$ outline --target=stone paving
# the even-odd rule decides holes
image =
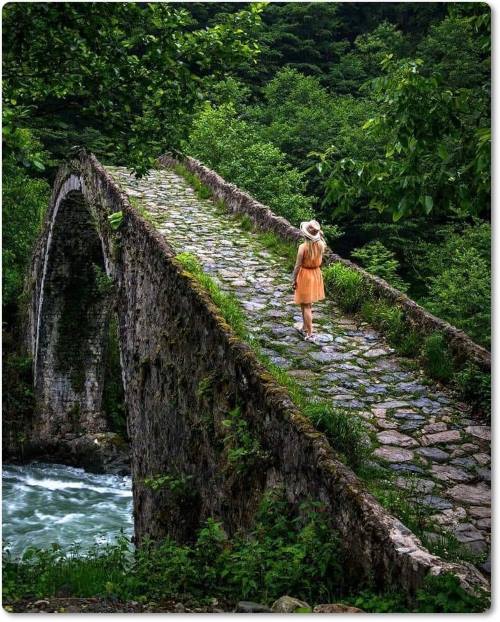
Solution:
[[[122,168],[107,168],[128,195],[139,200],[157,227],[177,252],[189,252],[197,256],[205,269],[224,290],[235,293],[246,311],[248,330],[259,340],[263,352],[304,386],[305,390],[337,406],[350,409],[365,419],[373,444],[372,458],[393,473],[395,485],[410,490],[415,499],[432,511],[435,522],[454,533],[457,539],[474,552],[483,553],[489,550],[491,526],[490,491],[490,428],[469,418],[468,409],[449,392],[426,379],[422,372],[394,353],[381,334],[362,321],[347,316],[330,299],[314,306],[314,323],[318,338],[316,343],[306,343],[292,325],[300,319],[299,307],[292,303],[291,273],[277,256],[265,248],[256,233],[243,230],[236,220],[221,213],[212,201],[199,199],[183,178],[168,169],[154,170],[145,178],[137,180]]]

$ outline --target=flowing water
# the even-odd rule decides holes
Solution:
[[[28,546],[46,548],[56,541],[64,550],[76,542],[84,549],[96,543],[112,542],[123,528],[124,535],[131,537],[133,530],[131,478],[122,476],[88,473],[84,469],[55,464],[32,463],[25,465],[3,465],[3,544],[15,555],[19,555]]]

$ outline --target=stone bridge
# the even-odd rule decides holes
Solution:
[[[83,435],[96,441],[107,428],[101,408],[105,338],[111,313],[118,318],[120,356],[131,443],[136,542],[169,534],[186,541],[209,515],[221,519],[229,535],[250,524],[262,492],[278,486],[294,506],[311,497],[324,503],[350,554],[346,574],[355,580],[372,575],[379,585],[399,585],[411,595],[426,574],[453,570],[468,584],[484,583],[484,577],[470,564],[451,564],[431,554],[401,522],[387,513],[349,468],[341,462],[323,434],[317,431],[258,359],[251,347],[237,337],[198,282],[174,258],[180,251],[192,252],[224,291],[235,293],[245,310],[248,329],[268,357],[307,391],[365,418],[373,444],[372,462],[380,462],[394,476],[395,486],[407,487],[411,473],[417,502],[434,511],[437,519],[475,552],[487,551],[490,537],[489,428],[469,418],[467,410],[446,390],[424,380],[421,373],[403,363],[374,328],[342,314],[331,299],[318,305],[315,319],[321,336],[317,344],[303,342],[292,326],[299,314],[291,302],[290,274],[279,257],[265,247],[257,233],[221,211],[220,202],[199,199],[193,189],[172,168],[173,160],[164,156],[146,178],[138,180],[119,167],[103,167],[92,154],[81,152],[62,166],[55,182],[49,212],[33,258],[30,283],[29,348],[33,356],[37,410],[32,433],[41,447],[50,448]],[[185,162],[231,210],[246,213],[259,229],[271,229],[289,239],[298,239],[296,229],[195,161]],[[260,446],[259,458],[240,471],[228,457],[228,412],[241,418]],[[372,279],[423,323],[434,323],[450,336],[450,344],[488,366],[488,354],[455,329],[435,318],[378,279]],[[143,480],[165,474],[185,486],[175,493],[167,486],[153,491]],[[111,226],[109,216],[115,212],[116,229]]]

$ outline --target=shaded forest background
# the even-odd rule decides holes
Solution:
[[[74,148],[83,144],[105,163],[127,166],[139,175],[145,174],[159,154],[175,148],[198,158],[296,224],[314,215],[324,226],[331,248],[391,282],[436,314],[463,329],[477,342],[490,347],[490,9],[484,3],[252,3],[137,4],[133,3],[11,3],[3,7],[3,290],[4,322],[12,326],[20,306],[26,266],[49,200],[50,187],[59,163]]]

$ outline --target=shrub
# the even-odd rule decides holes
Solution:
[[[268,206],[277,214],[297,223],[312,216],[311,206],[312,200],[305,193],[305,182],[301,173],[287,163],[285,154],[272,144],[261,139],[253,126],[238,117],[233,104],[225,104],[215,107],[207,103],[195,116],[189,138],[184,147],[186,153],[200,159],[205,165],[214,169],[227,180],[235,184]]]
[[[484,612],[490,607],[489,597],[486,593],[482,592],[476,595],[466,592],[461,586],[458,577],[450,573],[437,576],[428,575],[424,582],[424,586],[417,592],[416,599],[418,612],[423,613],[463,613]]]
[[[240,408],[236,407],[228,413],[228,418],[222,422],[228,431],[224,438],[224,443],[227,447],[227,460],[230,467],[234,469],[237,473],[244,473],[257,465],[260,465],[268,459],[268,453],[262,450],[259,440],[250,431],[248,421],[242,417]]]
[[[445,382],[449,381],[453,374],[453,363],[452,356],[447,346],[444,336],[440,333],[433,333],[424,339],[423,354],[423,362],[426,370],[432,378]]]
[[[3,173],[2,206],[3,227],[2,236],[2,253],[3,275],[2,287],[3,305],[16,305],[23,288],[23,281],[34,241],[40,229],[50,196],[50,185],[44,180],[35,178],[29,175],[27,169],[23,166],[18,165],[9,158],[4,163]]]
[[[353,312],[359,310],[365,299],[370,296],[370,287],[365,281],[361,274],[339,262],[336,262],[323,269],[323,274],[326,287],[330,294],[344,311]]]
[[[317,429],[325,433],[333,448],[339,452],[350,466],[355,469],[362,465],[368,454],[370,446],[364,422],[360,417],[353,413],[333,408],[323,403],[309,403],[304,408],[304,413],[312,422]]]
[[[491,374],[482,371],[473,363],[468,363],[463,369],[455,373],[453,378],[454,384],[458,390],[463,400],[471,404],[473,408],[488,417],[491,417]]]
[[[406,292],[409,286],[398,276],[399,263],[395,258],[393,251],[388,249],[379,241],[373,241],[363,246],[355,249],[350,253],[354,258],[358,259],[363,267],[369,272],[384,279],[391,285],[401,291]]]
[[[425,246],[420,262],[425,269],[427,276],[427,294],[422,302],[431,312],[463,330],[473,339],[487,348],[491,346],[491,225],[483,223],[478,225],[467,227],[458,233],[448,227],[439,232],[443,240],[438,244],[429,244]]]
[[[344,586],[340,540],[337,532],[329,525],[322,504],[313,501],[305,502],[296,513],[277,492],[263,496],[252,528],[229,539],[220,524],[210,517],[197,534],[193,544],[180,544],[169,538],[159,542],[146,541],[132,556],[127,539],[121,538],[117,543],[93,548],[88,553],[75,549],[68,557],[55,545],[50,550],[31,549],[19,562],[4,554],[3,586],[5,599],[17,599],[29,595],[41,598],[54,596],[63,585],[75,597],[110,596],[126,599],[146,600],[172,598],[193,598],[200,603],[214,597],[235,601],[243,598],[269,603],[287,592],[311,602],[323,602],[341,591]]]
[[[403,310],[396,305],[390,305],[381,299],[380,301],[368,301],[364,303],[361,309],[361,316],[368,322],[383,332],[386,336],[391,345],[397,349],[399,353],[405,356],[409,356],[418,354],[422,340],[418,332],[405,321]]]
[[[409,605],[404,597],[400,592],[390,591],[381,593],[365,590],[353,597],[346,599],[345,601],[370,613],[466,613],[475,613],[484,612],[490,607],[489,596],[483,592],[475,595],[464,590],[460,585],[459,579],[451,573],[445,573],[437,576],[428,575],[424,580],[423,584],[417,591],[414,605]]]

